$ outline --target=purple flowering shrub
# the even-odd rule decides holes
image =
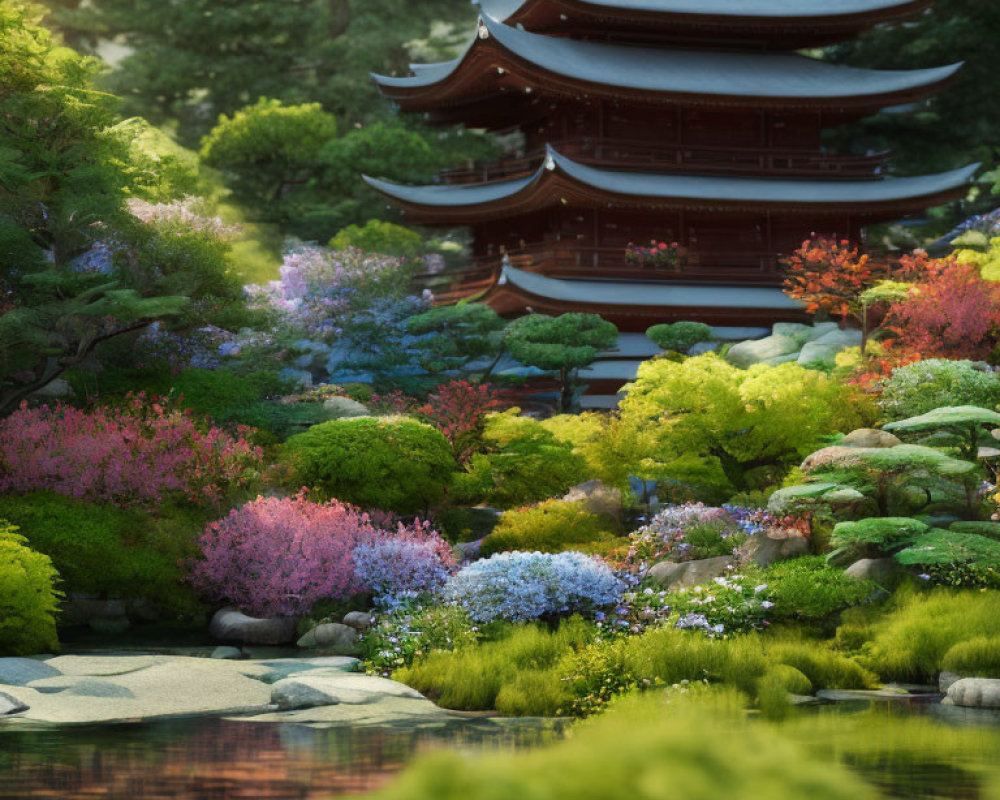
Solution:
[[[446,600],[467,610],[473,620],[480,623],[501,619],[512,621],[525,621],[577,612],[588,612],[615,604],[622,594],[624,584],[603,561],[577,552],[549,554],[516,551],[498,554],[465,567],[447,583],[443,593]]]
[[[385,597],[429,591],[443,584],[454,562],[444,540],[423,522],[389,531],[376,529],[365,512],[335,500],[324,503],[309,502],[303,493],[291,498],[258,498],[234,510],[226,518],[209,524],[198,541],[202,558],[194,564],[190,580],[206,598],[231,602],[245,612],[257,616],[306,614],[318,600],[342,599],[371,590]]]

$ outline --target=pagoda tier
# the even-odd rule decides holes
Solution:
[[[903,71],[888,71],[852,68],[792,53],[689,49],[673,47],[645,47],[561,38],[522,31],[482,15],[477,34],[464,53],[450,62],[410,66],[414,74],[407,77],[373,76],[384,94],[406,111],[433,111],[435,120],[443,122],[469,121],[486,104],[499,103],[508,123],[526,94],[579,103],[582,98],[672,106],[788,110],[806,109],[862,115],[889,106],[908,103],[927,97],[951,78],[962,65]]]
[[[746,0],[734,3],[729,0],[477,0],[483,12],[511,26],[520,26],[529,31],[596,39],[624,39],[632,41],[689,43],[709,40],[721,44],[788,50],[825,45],[852,38],[874,25],[920,12],[932,5],[932,0],[763,0]]]

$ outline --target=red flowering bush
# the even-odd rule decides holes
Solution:
[[[639,262],[640,266],[649,265],[654,267],[665,266],[674,266],[683,263],[687,251],[677,242],[669,243],[655,240],[650,240],[650,245],[646,247],[638,246],[632,243],[627,244],[625,256],[628,263]]]
[[[463,380],[455,380],[440,386],[428,396],[427,403],[415,410],[428,422],[442,432],[452,445],[456,459],[463,463],[469,459],[480,443],[485,419],[489,413],[510,408],[514,403],[488,384],[475,385]]]
[[[400,524],[394,532],[380,530],[358,509],[335,500],[320,504],[306,500],[304,491],[292,498],[258,498],[234,510],[226,518],[209,524],[199,540],[202,559],[194,564],[190,582],[209,599],[230,601],[246,613],[261,616],[306,614],[319,599],[342,599],[370,590],[385,595],[432,589],[441,584],[454,563],[446,543],[424,523],[418,521],[409,527]]]
[[[24,493],[43,489],[85,500],[110,502],[120,506],[158,505],[173,494],[195,503],[219,500],[227,491],[247,487],[263,467],[263,451],[246,440],[248,429],[242,429],[234,436],[215,426],[199,426],[192,414],[140,396],[130,396],[117,407],[97,407],[88,411],[61,405],[30,408],[25,405],[0,422],[0,492]]]
[[[995,342],[1000,325],[1000,283],[984,280],[976,266],[944,262],[944,266],[913,286],[908,299],[893,305],[890,311],[890,319],[901,335],[904,346],[928,356],[975,358],[986,356]]]

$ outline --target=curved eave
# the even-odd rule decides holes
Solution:
[[[611,171],[578,164],[550,149],[546,163],[533,175],[520,179],[474,185],[437,185],[409,187],[367,177],[365,182],[391,199],[415,220],[464,224],[529,213],[561,205],[580,207],[667,210],[673,209],[744,212],[779,211],[784,213],[851,212],[859,215],[890,216],[939,204],[962,194],[980,165],[933,175],[861,181],[815,181],[736,177],[699,176]]]
[[[409,111],[423,111],[461,105],[508,92],[578,97],[583,96],[728,106],[874,109],[913,101],[931,94],[954,76],[962,64],[930,69],[899,71],[870,70],[836,65],[792,53],[699,50],[665,47],[640,47],[553,37],[517,30],[484,15],[480,20],[477,35],[461,57],[440,64],[412,65],[412,77],[373,76],[383,93]]]
[[[528,30],[575,30],[580,28],[626,30],[639,26],[647,36],[657,33],[724,35],[751,40],[777,41],[797,47],[809,42],[830,41],[850,37],[867,28],[883,22],[919,13],[932,5],[934,0],[842,0],[836,3],[825,0],[749,0],[735,4],[729,0],[476,0],[483,12],[509,25],[521,25]]]
[[[504,268],[498,285],[506,284],[534,297],[568,303],[614,306],[700,308],[715,308],[720,307],[793,312],[802,310],[802,304],[788,297],[781,289],[766,287],[730,287],[714,284],[692,284],[572,280],[547,277],[508,266]]]

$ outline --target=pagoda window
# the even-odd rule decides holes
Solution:
[[[684,110],[684,143],[690,146],[707,145],[712,146],[757,147],[763,145],[761,125],[761,112],[756,112]]]

